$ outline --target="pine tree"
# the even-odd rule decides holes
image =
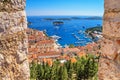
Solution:
[[[37,67],[37,80],[42,80],[44,75],[44,70],[42,65],[40,63]]]
[[[72,61],[68,61],[65,63],[63,64],[65,65],[61,65],[59,61],[55,61],[52,66],[49,66],[47,63],[39,64],[32,63],[30,67],[30,73],[31,79],[42,80],[85,80],[87,79],[92,80],[95,75],[96,77],[96,74],[98,70],[98,64],[95,59],[94,56],[90,55],[88,55],[88,56],[84,58],[85,57],[77,59],[77,62],[73,63],[70,62]]]
[[[30,76],[32,79],[36,79],[37,77],[37,64],[33,62],[30,67]]]
[[[60,66],[59,73],[59,79],[57,80],[68,80],[68,75],[67,70],[65,66]]]
[[[50,67],[47,63],[44,68],[44,78],[45,80],[49,80],[50,78]]]
[[[75,71],[74,70],[73,64],[75,64],[70,61],[68,74],[70,80],[73,80],[73,75]]]
[[[59,76],[58,71],[57,69],[59,69],[59,67],[56,63],[54,63],[51,68],[50,75],[50,80],[58,80],[58,74]]]

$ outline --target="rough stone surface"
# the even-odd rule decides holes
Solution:
[[[0,12],[0,28],[2,31],[1,32],[5,31],[3,32],[9,32],[9,34],[15,33],[19,31],[25,30],[27,27],[26,23],[27,24],[26,20],[26,16],[24,11],[19,11],[11,13],[5,12]]]
[[[119,13],[120,9],[120,4],[119,6],[120,0],[104,0],[105,4],[105,11],[110,12],[117,12],[118,11]]]
[[[15,11],[24,10],[26,2],[26,0],[0,0],[0,12],[6,11],[4,12],[8,11],[7,12]]]
[[[103,34],[110,37],[116,37],[120,39],[120,3],[119,5],[120,1],[120,0],[105,0],[105,11],[104,15],[103,30]]]
[[[120,6],[119,2],[120,4],[120,0],[105,0],[105,11],[104,16],[103,31],[103,35],[104,37],[101,41],[101,53],[102,53],[99,66],[99,72],[98,70],[99,76],[99,80],[120,80]]]
[[[103,30],[103,34],[112,38],[113,37],[118,37],[116,38],[120,39],[120,34],[119,36],[120,32],[120,12],[107,12],[106,14],[105,12],[104,19],[103,27],[104,25]]]
[[[120,52],[120,44],[117,44],[119,43],[115,40],[112,40],[104,38],[101,40],[101,50],[102,56],[107,56],[109,59],[114,60],[116,55],[118,55]]]
[[[100,59],[99,70],[100,70],[99,75],[99,80],[120,80],[120,64],[117,63],[112,60],[110,60],[106,58],[102,58]],[[104,66],[104,67],[103,68],[103,66]]]
[[[29,72],[29,67],[28,60],[26,56],[26,55],[28,52],[27,47],[28,49],[28,44],[27,46],[28,41],[26,32],[27,26],[26,15],[24,10],[25,6],[25,0],[0,0],[0,80],[29,80],[30,75]]]
[[[25,31],[21,31],[23,32],[18,32],[13,35],[10,34],[4,35],[0,38],[0,75],[1,73],[0,78],[0,80],[28,80],[29,76],[26,75],[29,75],[29,70],[27,58],[26,56],[27,52],[27,48],[26,43],[27,39],[26,39],[27,37]]]

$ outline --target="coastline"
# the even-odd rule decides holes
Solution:
[[[101,25],[102,24],[102,20],[83,20],[79,19],[75,20],[77,19],[69,20],[60,20],[64,22],[64,25],[56,27],[52,24],[54,20],[43,20],[46,18],[60,19],[64,19],[73,17],[75,16],[51,16],[53,17],[49,16],[50,17],[46,16],[30,16],[29,18],[28,16],[28,21],[33,23],[31,24],[33,25],[31,25],[27,27],[42,31],[45,30],[47,31],[45,32],[49,35],[47,36],[51,36],[55,35],[60,37],[62,38],[57,41],[60,45],[62,45],[63,46],[73,44],[76,46],[84,46],[89,43],[93,41],[89,38],[87,38],[86,34],[82,33],[79,33],[80,30],[84,31],[83,32],[88,28],[93,26],[97,26],[95,25],[99,24]],[[79,39],[75,38],[73,34],[71,33],[73,33],[80,38],[80,39]],[[84,40],[83,44],[82,42],[80,43],[79,40],[81,39]],[[76,42],[79,42],[80,44],[76,44]],[[76,16],[74,17],[78,17],[80,16]],[[83,17],[84,19],[84,16]]]

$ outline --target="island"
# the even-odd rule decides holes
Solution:
[[[51,21],[55,20],[57,19],[51,18],[44,18],[44,20]]]
[[[71,19],[78,20],[102,20],[102,17],[97,16],[93,16],[91,17],[71,17]]]
[[[53,24],[55,26],[60,26],[64,24],[64,22],[60,21],[54,21]]]
[[[92,33],[96,31],[98,32],[102,32],[102,26],[97,26],[95,27],[89,28],[84,31],[87,33]]]
[[[90,28],[89,28],[85,30],[85,33],[95,42],[99,40],[99,39],[103,37],[102,34],[102,26],[98,26]]]
[[[56,20],[72,20],[69,18],[59,18]]]
[[[102,17],[94,16],[92,17],[88,17],[84,19],[91,20],[102,20]]]

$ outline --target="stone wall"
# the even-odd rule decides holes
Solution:
[[[27,48],[27,44],[28,42],[26,32],[27,24],[26,19],[26,15],[24,10],[26,2],[26,0],[0,0],[0,80],[29,80],[29,70],[28,61],[26,55],[28,53]],[[99,70],[99,80],[120,80],[120,0],[105,0],[105,11],[104,15],[103,32],[104,38],[102,39],[101,48],[102,55],[100,59]]]
[[[29,67],[28,60],[26,56],[26,55],[28,52],[27,47],[28,49],[27,44],[28,42],[26,32],[27,24],[26,19],[26,15],[24,10],[26,2],[26,0],[0,0],[0,80],[29,80]]]
[[[104,18],[103,27],[103,34],[104,38],[102,39],[101,46],[101,51],[102,55],[100,60],[99,69],[99,80],[120,80],[120,0],[105,0],[105,4],[104,2],[105,6]]]

